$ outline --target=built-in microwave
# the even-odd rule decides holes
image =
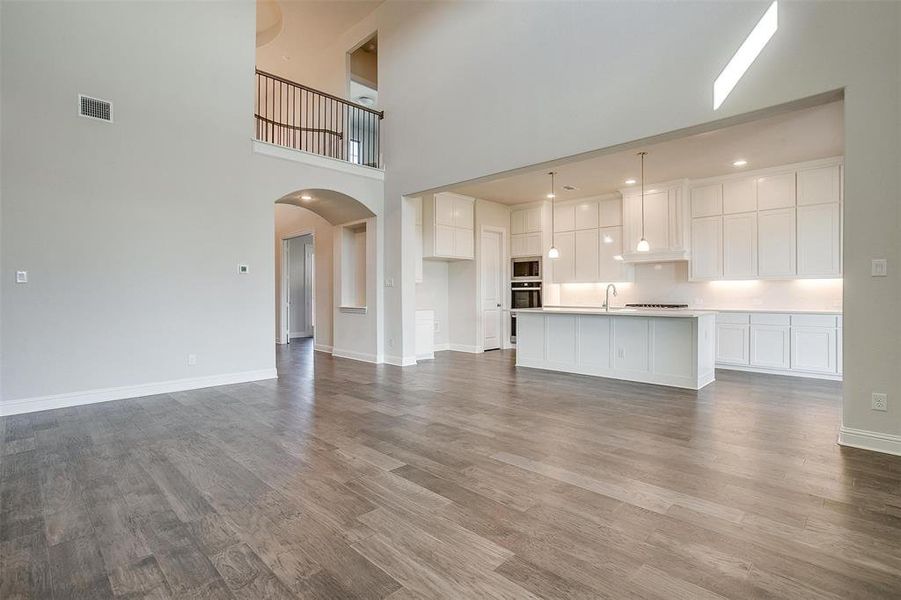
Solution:
[[[525,257],[523,258],[516,258],[512,259],[512,281],[541,281],[541,257]]]

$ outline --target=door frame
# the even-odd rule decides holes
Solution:
[[[510,264],[508,242],[508,231],[506,227],[502,227],[486,225],[481,225],[479,231],[477,259],[477,272],[479,273],[476,297],[477,331],[478,351],[484,353],[484,331],[482,297],[482,235],[486,232],[500,233],[501,243],[500,269],[501,277],[501,305],[500,350],[512,348],[509,338],[509,326],[508,322],[509,308],[509,294],[504,293],[505,285],[509,287],[510,277]]]
[[[290,344],[288,307],[289,297],[289,279],[287,246],[289,240],[310,235],[313,247],[313,255],[310,292],[311,302],[315,305],[315,240],[315,231],[311,229],[306,229],[286,233],[281,236],[279,249],[281,264],[279,309],[280,323],[277,344]],[[313,343],[315,348],[316,340],[316,330],[315,323],[311,323]],[[311,309],[311,316],[315,317],[315,309]]]

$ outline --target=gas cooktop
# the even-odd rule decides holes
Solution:
[[[688,308],[688,304],[664,303],[628,303],[624,306],[631,308],[642,308],[665,309],[683,309]]]

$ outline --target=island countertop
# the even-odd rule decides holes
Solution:
[[[568,314],[610,316],[655,317],[680,318],[696,318],[708,315],[715,315],[716,311],[707,311],[684,309],[651,309],[615,307],[608,311],[602,308],[584,307],[548,306],[540,308],[511,309],[511,312],[520,313],[559,314]]]

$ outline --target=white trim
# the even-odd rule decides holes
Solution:
[[[852,428],[841,426],[837,442],[839,445],[895,455],[901,455],[901,436]]]
[[[342,358],[364,362],[375,363],[379,363],[378,358],[375,354],[356,352],[357,351],[334,349],[333,347],[332,352],[332,357]]]
[[[253,152],[263,155],[303,163],[314,166],[377,180],[384,181],[384,171],[382,170],[304,151],[289,148],[253,139],[252,144]]]
[[[318,344],[314,343],[314,351],[327,353],[330,354],[333,352],[333,347],[330,345],[322,344]]]
[[[417,364],[417,357],[401,357],[388,355],[384,355],[382,361],[383,363],[401,367],[412,366]]]
[[[343,306],[339,306],[337,310],[341,313],[352,314],[367,314],[367,307]]]
[[[842,381],[842,376],[835,374],[807,372],[796,370],[788,370],[770,369],[750,366],[729,364],[725,363],[716,363],[714,368],[718,369],[766,374],[827,380]]]
[[[482,353],[484,349],[480,346],[449,343],[447,349],[451,351],[469,353]]]
[[[130,386],[115,387],[36,397],[0,402],[0,416],[4,416],[111,401],[148,396],[226,385],[278,378],[276,368],[249,371],[148,383]]]

